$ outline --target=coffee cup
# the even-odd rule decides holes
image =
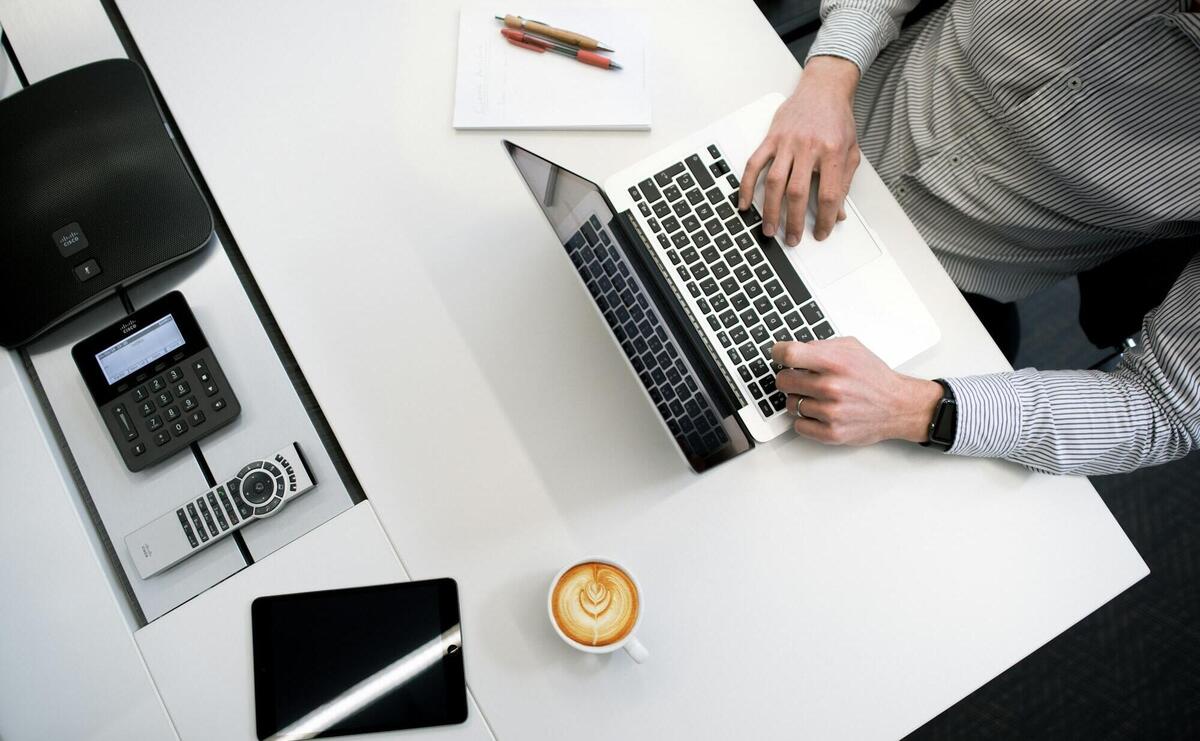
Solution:
[[[640,623],[644,607],[640,586],[630,570],[610,558],[593,557],[578,560],[560,570],[551,581],[547,604],[550,621],[556,632],[567,644],[580,651],[596,654],[604,654],[624,649],[634,661],[642,664],[650,654],[634,635]]]

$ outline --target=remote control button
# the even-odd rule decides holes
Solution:
[[[156,445],[160,447],[167,444],[171,440],[169,433],[164,430],[156,433],[155,437],[155,441]]]
[[[212,406],[214,411],[220,411],[224,409],[226,405],[225,399],[221,398],[213,402]]]
[[[169,405],[173,401],[173,397],[169,391],[165,390],[158,393],[155,397],[156,403],[161,407]]]
[[[197,410],[190,415],[189,419],[193,427],[202,424],[206,419],[202,411]]]
[[[144,454],[146,450],[146,446],[145,443],[140,442],[132,447],[132,453],[135,457]]]
[[[182,397],[187,395],[190,391],[190,386],[185,382],[182,381],[175,384],[173,391],[176,397]]]
[[[158,430],[162,426],[163,422],[162,418],[158,415],[154,415],[147,420],[147,426],[151,432]]]
[[[173,421],[177,419],[181,416],[181,413],[177,407],[172,406],[165,408],[166,419],[169,421]]]
[[[186,422],[181,419],[172,423],[172,424],[170,429],[176,437],[180,437],[189,430]]]
[[[214,514],[219,525],[222,531],[229,529],[229,525],[219,504],[213,492],[209,491],[206,496],[209,503],[209,507]]]
[[[207,506],[203,497],[202,497],[197,500],[198,507],[209,530],[212,537],[218,536],[218,530],[214,522],[211,514]]]
[[[243,479],[241,485],[241,495],[249,503],[255,505],[262,505],[275,493],[275,481],[267,472],[256,470],[247,474]]]
[[[217,487],[217,495],[229,519],[229,522],[236,526],[240,521],[238,515],[224,487]]]
[[[282,476],[282,474],[278,467],[276,467],[273,463],[269,462],[262,463],[262,468],[273,476],[278,477]]]
[[[282,499],[277,497],[272,499],[263,506],[256,507],[254,511],[255,515],[260,516],[268,514],[277,508],[281,504]]]
[[[189,516],[194,526],[195,531],[200,537],[201,541],[206,542],[209,538],[209,537],[197,513],[193,503],[187,503],[186,508]]]
[[[149,393],[145,386],[139,386],[132,391],[132,398],[134,402],[142,402],[149,398]]]
[[[180,367],[176,366],[167,372],[166,377],[167,382],[172,383],[176,383],[180,381],[184,378],[183,373]]]
[[[182,508],[177,510],[177,516],[191,547],[195,549],[198,545],[198,542],[184,513]]]
[[[147,400],[141,403],[139,410],[142,417],[148,416],[154,412],[156,408],[152,401]]]
[[[231,499],[236,506],[239,514],[244,520],[253,516],[253,507],[248,504],[240,495],[240,483],[236,478],[228,483],[229,494]]]
[[[214,381],[209,381],[204,383],[203,388],[206,395],[211,397],[218,393],[219,390]]]
[[[149,388],[152,393],[157,393],[166,389],[167,385],[163,377],[159,376],[151,380],[149,384]]]
[[[194,396],[189,396],[182,401],[182,408],[184,412],[190,412],[198,407],[198,402]]]
[[[258,469],[262,467],[262,461],[255,461],[255,462],[248,464],[241,469],[237,475],[239,479],[243,478],[251,471]]]

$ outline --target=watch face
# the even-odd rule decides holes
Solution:
[[[930,437],[931,441],[948,447],[953,446],[957,425],[955,400],[943,398],[939,403],[935,416],[935,420]]]

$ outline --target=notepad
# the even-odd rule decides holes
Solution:
[[[461,9],[453,127],[457,129],[555,129],[644,130],[651,128],[651,111],[647,78],[646,17],[636,10],[577,7],[562,3],[520,4],[500,11],[494,0],[483,3],[468,3]],[[590,36],[615,50],[609,55],[624,69],[613,71],[585,65],[569,57],[548,52],[538,53],[509,44],[499,32],[505,26],[493,16],[508,12]]]

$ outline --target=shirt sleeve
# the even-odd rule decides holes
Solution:
[[[1115,371],[1038,371],[1029,369],[1008,373],[946,379],[956,397],[958,418],[953,454],[1004,458],[1042,472],[1091,475],[1123,472],[1180,458],[1200,446],[1200,255],[1188,264],[1161,305],[1145,317],[1138,346],[1126,352]]]
[[[815,41],[807,54],[806,62],[814,56],[835,56],[850,60],[859,67],[860,73],[864,73],[882,49],[898,36],[904,16],[918,4],[919,0],[822,0],[820,10],[822,22]]]

